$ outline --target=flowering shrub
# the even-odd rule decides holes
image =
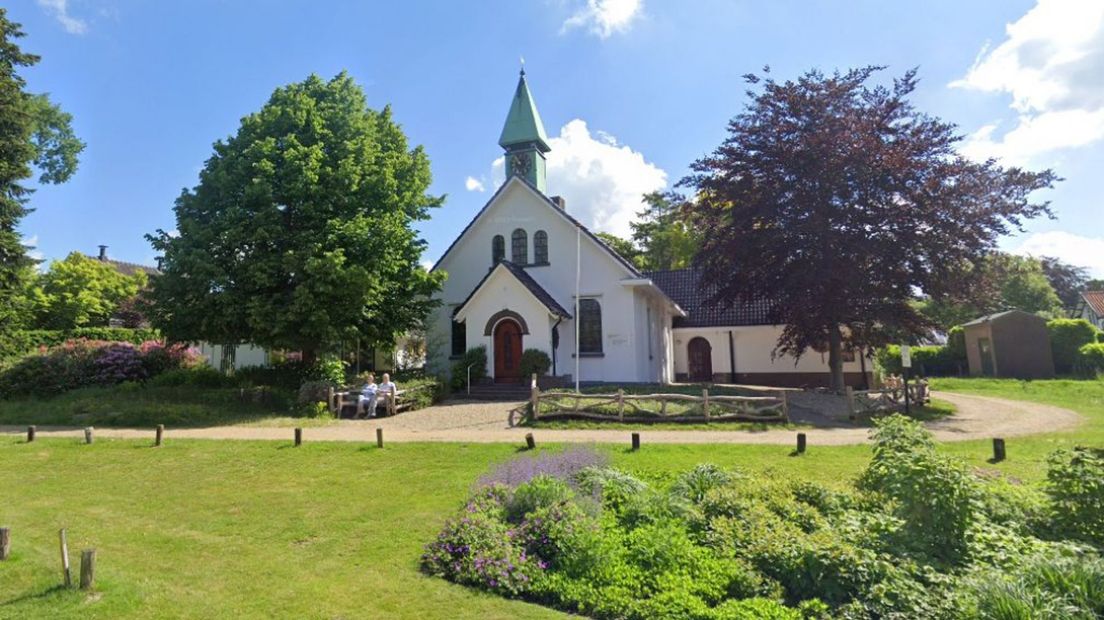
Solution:
[[[875,457],[860,483],[845,491],[773,477],[762,479],[703,464],[679,475],[639,477],[601,465],[602,455],[582,449],[518,458],[485,475],[460,513],[448,521],[422,557],[423,571],[460,583],[593,618],[639,620],[668,617],[692,620],[781,619],[1100,617],[1104,611],[1104,562],[1084,542],[1099,546],[1104,469],[1098,452],[1082,449],[1053,456],[1047,496],[1022,486],[1010,490],[1008,481],[980,479],[954,461],[936,455],[930,434],[915,422],[900,417],[887,419],[873,433]]]
[[[51,347],[41,347],[36,353],[23,357],[11,366],[0,371],[0,396],[6,397],[31,394],[49,395],[77,388],[98,385],[111,385],[128,381],[141,381],[171,371],[183,369],[195,369],[203,365],[203,360],[196,350],[182,345],[167,345],[158,341],[148,341],[138,345],[122,342],[76,339]]]

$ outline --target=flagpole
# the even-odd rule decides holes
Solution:
[[[580,329],[579,302],[581,271],[581,228],[577,227],[576,277],[575,282],[575,352],[575,387],[576,393],[579,393],[580,381],[579,373],[580,363],[580,345],[579,341],[580,335]]]

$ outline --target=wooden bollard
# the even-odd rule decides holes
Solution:
[[[155,446],[159,447],[163,444],[164,425],[162,424],[158,424],[155,431]]]
[[[999,462],[1006,459],[1006,449],[1005,440],[1002,438],[993,438],[992,442],[993,446],[993,462]]]
[[[806,449],[807,438],[805,433],[797,433],[797,445],[796,449],[797,453],[805,453]]]
[[[67,531],[63,528],[59,530],[59,541],[63,572],[63,582],[65,587],[68,588],[72,586],[71,572],[70,565],[67,541]]]
[[[93,589],[95,580],[95,571],[96,549],[88,549],[82,551],[80,573],[80,588],[84,590]]]
[[[31,442],[35,441],[36,435],[36,425],[29,425],[27,428],[27,443],[31,443]]]
[[[93,435],[94,427],[86,427],[84,430],[85,444],[93,444]]]
[[[640,434],[637,432],[633,432],[631,435],[631,442],[632,450],[637,452],[640,448]]]
[[[294,430],[294,446],[300,446],[302,442],[303,429],[297,426]]]
[[[11,544],[11,531],[9,527],[0,527],[0,560],[4,560],[8,558],[10,554]]]
[[[526,433],[525,438],[526,444],[528,449],[531,450],[535,449],[536,443],[534,437],[532,433]]]
[[[376,432],[377,448],[383,448],[384,446],[383,429],[377,426]]]

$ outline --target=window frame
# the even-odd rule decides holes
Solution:
[[[579,341],[576,346],[580,356],[600,356],[604,354],[602,324],[602,311],[600,301],[596,298],[578,298],[577,319],[579,323]]]
[[[528,264],[528,235],[524,228],[515,228],[511,235],[511,261],[516,264],[520,265],[524,265]]]
[[[549,265],[549,260],[548,235],[546,231],[542,230],[537,230],[533,236],[533,264],[538,265]]]
[[[506,256],[505,251],[505,239],[503,235],[499,234],[492,237],[492,263],[496,264],[504,260]]]
[[[455,316],[461,306],[458,305],[454,307],[450,317],[451,328],[450,335],[450,358],[456,359],[462,357],[467,352],[466,333],[466,323],[455,321]],[[461,348],[457,353],[457,345],[459,341]]]

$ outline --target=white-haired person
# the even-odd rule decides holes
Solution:
[[[373,373],[369,373],[366,382],[358,396],[356,417],[374,417],[375,415],[379,388],[375,382],[375,377]]]
[[[392,382],[389,373],[383,373],[381,382],[378,387],[379,394],[383,396],[384,399],[394,399],[397,391],[397,387],[395,383]],[[390,402],[388,404],[396,404]]]

